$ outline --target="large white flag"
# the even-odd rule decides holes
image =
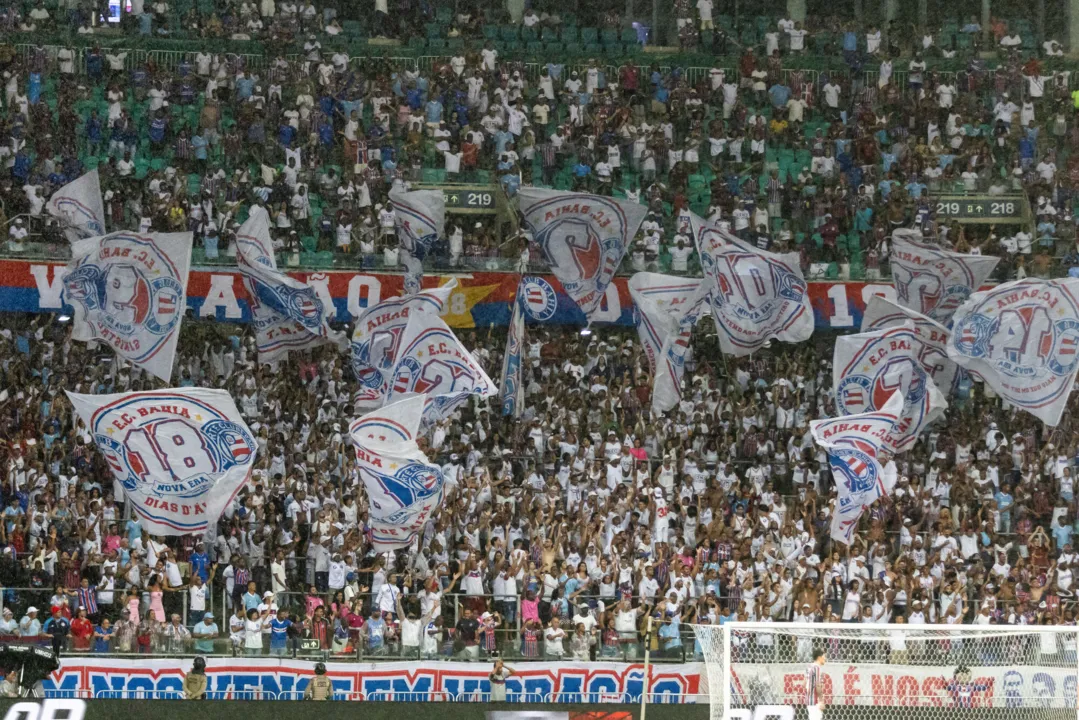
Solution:
[[[863,314],[861,330],[866,331],[884,329],[903,325],[909,322],[913,324],[915,333],[921,342],[921,346],[917,351],[918,361],[933,380],[939,389],[946,397],[956,388],[958,367],[947,355],[947,346],[950,335],[950,331],[939,323],[909,308],[902,307],[879,295],[874,295],[870,299]]]
[[[253,206],[248,219],[237,232],[237,262],[252,304],[252,313],[256,330],[256,344],[260,362],[273,362],[293,350],[305,350],[328,342],[343,346],[344,335],[329,329],[329,311],[314,289],[278,270],[269,230],[270,222],[268,213],[261,207]]]
[[[659,414],[673,409],[680,401],[685,357],[694,327],[701,314],[708,312],[706,285],[700,280],[639,271],[630,278],[628,286],[635,305],[637,330],[654,376],[652,399],[652,411]]]
[[[519,417],[523,409],[523,395],[524,395],[522,358],[525,339],[524,301],[519,284],[518,291],[513,300],[513,308],[509,325],[507,341],[503,360],[501,395],[503,416]]]
[[[63,299],[74,308],[73,339],[81,341],[100,341],[112,347],[116,353],[165,381],[170,380],[181,321],[186,305],[186,291],[192,243],[192,233],[160,234],[139,234],[127,231],[76,241],[72,246],[72,257],[63,280]]]
[[[389,192],[395,215],[395,227],[400,246],[402,262],[405,266],[405,294],[413,294],[419,291],[423,273],[423,262],[427,253],[438,239],[444,235],[445,213],[445,205],[444,196],[441,190],[417,190],[408,192],[395,188]]]
[[[471,395],[486,397],[498,395],[498,389],[469,351],[465,348],[441,319],[429,313],[412,313],[400,342],[396,363],[390,380],[386,402],[391,403],[414,394],[427,396],[426,419],[437,420],[447,416]]]
[[[355,420],[350,426],[350,435],[355,448],[358,470],[369,499],[369,524],[375,549],[379,552],[412,546],[413,542],[442,500],[444,478],[438,466],[431,464],[417,443],[419,428],[426,398],[416,396],[393,403]]]
[[[150,534],[173,535],[201,534],[216,522],[247,479],[255,461],[258,445],[228,392],[194,387],[104,395],[67,394],[77,414],[82,419],[134,511],[143,521]]]
[[[951,339],[947,348],[949,357],[961,366],[978,374],[1005,400],[1029,412],[1050,426],[1056,426],[1059,422],[1074,384],[1079,362],[1079,279],[1043,280],[1028,279],[1001,284],[993,289],[975,293],[955,313]]]
[[[877,500],[888,495],[894,487],[897,477],[897,467],[886,457],[888,437],[895,434],[904,400],[897,391],[884,405],[882,409],[871,412],[811,422],[811,432],[815,442],[827,451],[834,481],[838,490],[838,499],[833,514],[830,535],[834,539],[849,546],[862,513]]]
[[[522,219],[566,293],[578,306],[589,321],[599,308],[625,254],[647,213],[646,206],[593,195],[534,188],[522,188],[519,193],[519,205]]]
[[[400,339],[412,313],[427,313],[437,316],[441,314],[457,284],[456,278],[451,278],[445,285],[406,296],[389,298],[367,309],[356,321],[351,341],[352,355],[352,365],[360,386],[356,396],[356,404],[361,407],[376,407],[382,404],[388,390],[388,377],[396,362]]]
[[[918,355],[923,344],[910,321],[888,329],[837,337],[834,348],[833,379],[837,416],[852,415],[879,410],[898,392],[904,401],[895,431],[884,438],[885,446],[892,453],[902,452],[912,446],[926,426],[941,416],[947,407],[947,402],[921,363]]]
[[[691,213],[691,225],[700,258],[721,349],[726,354],[744,356],[756,351],[771,339],[794,343],[808,340],[814,329],[814,319],[806,284],[799,266],[798,253],[777,254],[757,249]]]
[[[98,172],[96,168],[56,190],[51,196],[46,206],[47,211],[64,222],[63,226],[65,234],[70,242],[105,235],[105,216]]]
[[[944,250],[934,245],[920,241],[920,236],[898,229],[893,235],[893,245],[890,262],[899,304],[914,310],[946,326],[959,306],[988,279],[1000,259],[992,256],[962,254]]]

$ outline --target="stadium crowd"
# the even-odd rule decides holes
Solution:
[[[5,78],[0,153],[6,169],[0,187],[9,252],[27,253],[35,240],[59,251],[63,235],[42,209],[51,192],[95,165],[100,170],[110,229],[192,230],[204,262],[235,255],[234,233],[251,203],[266,205],[274,222],[275,245],[290,257],[322,252],[338,263],[400,267],[387,193],[394,184],[497,181],[511,196],[521,184],[589,190],[649,204],[652,211],[626,260],[628,268],[692,272],[698,268],[686,230],[688,210],[722,223],[764,248],[800,250],[806,267],[820,262],[836,275],[871,278],[886,270],[891,229],[914,226],[959,249],[1003,256],[1000,278],[1057,275],[1079,264],[1074,217],[1079,158],[1067,148],[1079,139],[1069,72],[1049,68],[1059,50],[1049,42],[1037,54],[1014,42],[1006,23],[964,25],[956,34],[1002,47],[995,69],[974,53],[960,73],[935,71],[937,62],[957,62],[938,34],[920,40],[828,24],[808,30],[784,18],[701,73],[642,61],[614,67],[599,57],[529,65],[482,37],[482,13],[464,11],[450,22],[463,42],[422,71],[414,61],[355,58],[321,43],[335,20],[333,7],[267,2],[228,6],[222,20],[272,33],[286,27],[296,34],[291,55],[271,44],[263,67],[249,67],[250,58],[198,48],[168,66],[117,48],[74,50],[33,44],[0,47],[0,70]],[[430,261],[443,267],[518,260],[524,249],[493,222],[452,218]],[[1034,215],[1028,224],[961,225],[939,214],[934,196],[944,192],[1027,195]],[[3,17],[10,27],[84,25],[92,14],[78,9],[58,18],[38,4],[22,16],[13,5]],[[845,62],[822,73],[799,65],[806,41],[825,35],[834,39]],[[140,19],[121,23],[134,36],[170,10],[163,2],[133,10]],[[711,1],[700,1],[697,18],[682,18],[690,3],[676,3],[682,29],[711,26]],[[516,21],[542,28],[562,19],[530,10]],[[400,18],[427,11],[423,3],[403,9]]]
[[[418,549],[381,555],[372,552],[347,432],[355,386],[346,358],[324,350],[271,367],[257,365],[250,329],[221,324],[185,323],[175,383],[229,389],[259,441],[255,478],[206,537],[152,538],[126,511],[106,465],[72,415],[63,391],[102,393],[153,388],[157,383],[102,349],[69,342],[67,326],[41,316],[0,319],[0,531],[1,635],[50,639],[64,651],[292,653],[303,637],[334,653],[476,658],[496,652],[519,657],[623,658],[640,653],[646,617],[658,620],[653,650],[676,659],[696,653],[685,624],[740,619],[937,623],[1075,623],[1076,574],[1074,477],[1079,450],[1071,411],[1055,432],[1004,406],[979,384],[963,384],[945,419],[897,461],[902,479],[892,497],[871,509],[849,551],[827,538],[835,491],[823,454],[808,437],[808,421],[833,414],[829,343],[774,347],[743,361],[722,357],[704,322],[695,334],[682,405],[664,418],[650,416],[651,377],[636,336],[607,328],[588,337],[548,326],[529,331],[525,415],[512,423],[479,402],[434,429],[427,450],[447,475],[448,496]],[[885,273],[891,230],[909,226],[955,250],[1001,255],[1001,277],[1045,276],[1079,264],[1074,236],[1079,133],[1068,76],[1044,69],[1042,58],[1023,56],[1004,26],[969,32],[1001,44],[1001,67],[991,73],[976,56],[959,75],[932,72],[926,61],[954,51],[921,41],[915,54],[874,32],[841,34],[848,71],[810,76],[797,69],[808,31],[787,21],[691,82],[684,71],[629,65],[613,71],[598,60],[531,71],[478,38],[479,15],[455,18],[467,44],[430,70],[323,50],[320,38],[336,35],[332,9],[263,0],[192,20],[198,34],[301,37],[302,57],[274,54],[264,68],[248,68],[240,57],[196,51],[173,67],[129,63],[119,50],[92,50],[81,55],[0,48],[4,77],[0,193],[11,255],[66,243],[43,209],[51,191],[97,166],[111,229],[194,231],[204,261],[235,254],[234,233],[252,203],[269,209],[281,253],[324,252],[371,267],[399,266],[387,191],[396,184],[497,181],[511,196],[521,184],[576,188],[647,203],[652,211],[627,257],[631,270],[695,271],[685,212],[692,209],[768,249],[800,249],[804,264],[834,263],[854,277]],[[934,194],[953,191],[1027,195],[1037,226],[965,226],[938,218]],[[451,222],[434,261],[450,266],[523,254],[491,225]],[[91,28],[81,11],[54,18],[39,2],[25,15],[8,6],[0,24],[25,30],[67,22]],[[502,336],[477,329],[461,337],[492,377],[501,365]],[[159,1],[123,24],[131,33],[160,34],[167,3]],[[706,28],[709,1],[681,28]],[[557,23],[528,10],[520,22]],[[869,60],[880,65],[873,82],[863,70]]]
[[[155,382],[101,350],[67,341],[67,326],[40,316],[7,316],[0,334],[0,424],[4,435],[0,576],[5,589],[4,634],[53,637],[56,646],[81,651],[291,653],[301,638],[315,638],[326,652],[476,658],[494,651],[522,657],[634,657],[640,650],[645,619],[655,617],[657,657],[693,655],[685,623],[748,619],[934,623],[1075,623],[1074,472],[1078,452],[1071,412],[1051,434],[1028,415],[1006,409],[979,384],[964,384],[943,421],[896,461],[901,477],[893,496],[871,508],[849,550],[829,540],[828,526],[836,495],[823,453],[809,438],[807,421],[833,413],[829,342],[776,347],[744,360],[722,358],[705,324],[698,328],[687,367],[685,400],[665,418],[649,416],[650,374],[636,337],[613,330],[585,336],[542,326],[528,335],[525,414],[513,423],[479,399],[432,431],[427,453],[445,472],[448,495],[417,549],[376,555],[365,531],[366,508],[347,435],[353,387],[345,357],[326,350],[273,367],[256,365],[252,336],[241,326],[191,322],[183,330],[175,382],[229,389],[258,439],[259,457],[253,478],[206,537],[151,538],[136,517],[127,520],[107,466],[73,416],[62,389],[98,393],[154,388]],[[498,370],[503,339],[495,332],[469,331],[461,338],[490,373]]]

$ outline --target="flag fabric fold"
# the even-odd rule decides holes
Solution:
[[[445,234],[445,200],[441,190],[425,190],[405,191],[395,188],[389,192],[395,216],[395,228],[399,243],[401,261],[405,268],[405,294],[414,294],[420,291],[423,273],[423,261],[434,244]]]
[[[388,391],[388,376],[395,365],[401,336],[405,329],[412,314],[425,313],[437,316],[441,314],[457,284],[456,278],[452,278],[442,287],[423,290],[415,294],[389,298],[366,310],[356,321],[351,341],[352,366],[359,383],[356,402],[359,407],[376,407],[382,404]]]
[[[890,263],[899,305],[909,308],[946,326],[950,325],[952,316],[961,304],[988,279],[997,265],[999,257],[965,254],[948,251],[923,241],[920,234],[901,229],[894,232]]]
[[[258,449],[255,437],[244,422],[231,396],[225,391],[193,387],[103,395],[66,394],[110,468],[134,513],[141,518],[149,534],[174,535],[200,534],[214,525],[246,481],[254,465]]]
[[[396,362],[390,379],[386,402],[390,403],[415,394],[427,396],[425,418],[430,421],[445,418],[472,395],[483,397],[498,396],[498,389],[472,355],[461,343],[441,319],[428,313],[412,313],[401,339]]]
[[[72,259],[66,269],[63,281],[63,298],[74,310],[73,339],[81,341],[100,341],[110,346],[117,354],[165,381],[171,377],[181,321],[186,307],[186,291],[192,244],[192,233],[160,234],[140,234],[124,231],[77,241],[72,244]]]
[[[375,550],[379,552],[410,547],[442,501],[444,479],[439,466],[430,463],[418,443],[420,422],[424,411],[425,397],[415,396],[385,406],[354,421],[349,428],[356,455],[359,474],[368,497],[369,507],[368,524]]]
[[[56,190],[50,197],[46,205],[48,213],[62,220],[64,233],[70,242],[105,235],[105,216],[98,171],[96,168]]]
[[[903,402],[902,394],[895,392],[881,410],[811,422],[810,429],[815,442],[827,451],[833,477],[838,490],[838,498],[833,512],[830,533],[832,538],[849,546],[862,513],[877,500],[888,495],[894,487],[897,479],[897,467],[889,460],[882,463],[887,453],[886,438],[895,434]]]
[[[864,332],[900,326],[908,322],[913,323],[914,331],[922,345],[915,351],[919,362],[933,380],[939,390],[947,397],[955,390],[958,382],[959,368],[947,355],[947,346],[951,333],[947,328],[928,317],[908,308],[903,307],[879,295],[874,295],[869,301],[863,314],[861,330]]]
[[[845,416],[880,410],[897,391],[904,400],[895,429],[884,438],[884,446],[893,454],[909,449],[928,425],[940,417],[947,407],[947,402],[917,357],[922,345],[912,322],[908,321],[901,325],[886,329],[838,337],[834,345],[833,382],[837,415]]]
[[[814,318],[805,280],[799,266],[798,253],[777,254],[757,249],[691,213],[690,222],[702,266],[713,318],[717,329],[721,350],[726,354],[741,356],[753,353],[772,339],[792,343],[802,342],[810,337],[814,329]]]
[[[628,285],[635,307],[635,319],[640,339],[653,374],[652,408],[654,413],[661,414],[675,408],[680,401],[685,358],[694,326],[701,315],[709,311],[705,286],[701,280],[639,271],[630,278]]]
[[[1058,425],[1074,385],[1079,361],[1079,279],[1043,280],[1029,279],[1005,283],[986,291],[975,292],[955,313],[951,337],[947,347],[948,357],[964,368],[976,373],[999,395],[1010,403],[1030,413],[1050,426]]]
[[[518,194],[522,220],[568,296],[573,300],[589,322],[598,310],[625,254],[647,213],[645,206],[600,196],[535,188],[522,188]]]
[[[524,302],[519,286],[518,291],[513,300],[513,308],[509,325],[507,340],[503,361],[501,387],[502,415],[518,418],[523,410],[523,367],[522,362],[525,339]]]
[[[274,362],[293,351],[305,350],[327,343],[344,346],[344,335],[329,328],[329,310],[314,289],[278,270],[270,233],[269,214],[262,208],[254,205],[247,220],[237,232],[237,264],[252,304],[252,314],[256,330],[256,344],[260,362]]]

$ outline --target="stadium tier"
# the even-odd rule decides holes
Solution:
[[[92,718],[200,713],[179,699],[268,703],[285,716],[311,714],[299,700],[328,701],[326,713],[394,711],[511,713],[728,720],[842,720],[876,716],[1079,719],[1075,535],[1079,348],[1079,109],[1071,0],[944,6],[750,2],[432,2],[37,0],[0,6],[0,708],[9,718]]]

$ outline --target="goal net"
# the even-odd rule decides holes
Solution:
[[[704,660],[712,720],[946,720],[952,717],[1011,720],[1078,720],[1076,626],[904,625],[906,624],[731,623],[693,626],[699,653]],[[807,677],[816,677],[816,699],[807,696]],[[822,716],[807,708],[821,708]]]

